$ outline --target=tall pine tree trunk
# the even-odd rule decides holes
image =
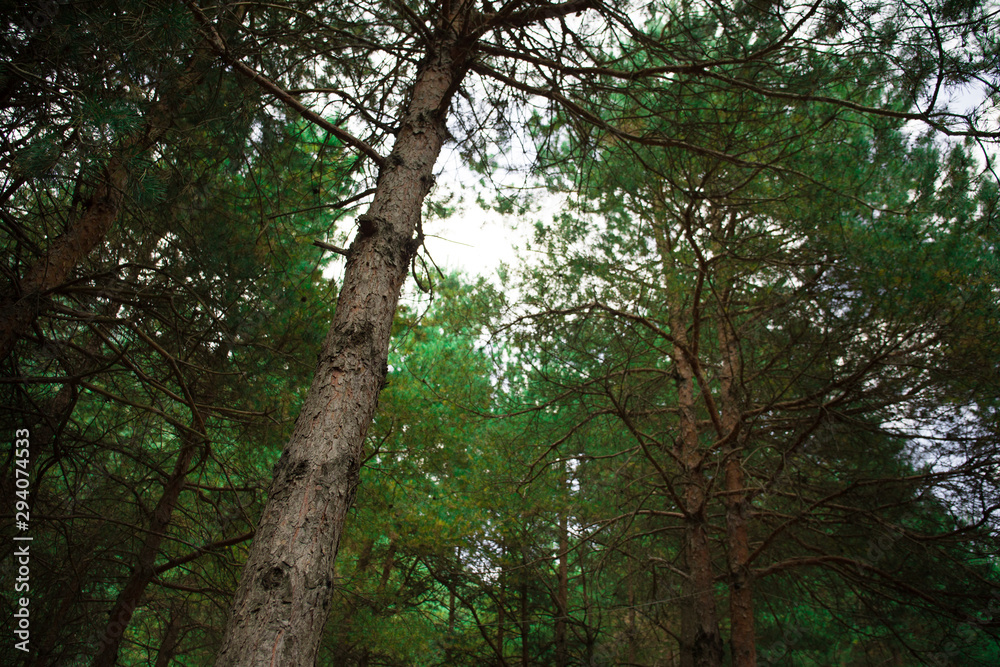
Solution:
[[[248,667],[258,665],[313,665],[332,598],[333,563],[358,480],[364,442],[387,371],[389,338],[400,290],[420,241],[418,235],[422,203],[433,182],[433,167],[447,134],[445,121],[450,99],[464,73],[465,64],[453,44],[442,43],[418,72],[401,129],[392,152],[381,169],[373,202],[350,248],[343,283],[332,325],[321,350],[315,376],[288,445],[277,463],[268,501],[239,584],[217,665]]]
[[[722,665],[724,653],[715,604],[714,578],[706,512],[708,484],[703,468],[704,458],[701,450],[695,389],[696,340],[689,340],[687,330],[697,304],[685,303],[690,298],[682,292],[684,286],[675,280],[676,270],[673,242],[668,236],[665,222],[655,226],[657,247],[664,270],[664,284],[673,344],[671,353],[675,371],[679,420],[675,454],[682,467],[684,530],[682,547],[687,574],[682,586],[684,599],[681,608],[681,667],[718,667]]]
[[[726,532],[730,595],[729,601],[731,632],[730,642],[734,667],[756,667],[755,632],[752,595],[753,591],[749,559],[750,553],[746,496],[743,469],[743,426],[741,422],[743,406],[741,385],[742,365],[737,338],[729,319],[721,316],[718,326],[719,347],[722,355],[721,391],[720,391],[722,434],[727,443],[723,449],[726,455],[724,469]],[[728,310],[730,293],[728,289],[723,293],[722,306]]]

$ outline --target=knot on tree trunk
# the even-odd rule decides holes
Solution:
[[[358,219],[359,230],[362,236],[372,236],[379,230],[381,221],[375,217],[368,214],[362,214]]]

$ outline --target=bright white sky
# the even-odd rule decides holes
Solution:
[[[489,204],[496,195],[491,186],[480,184],[481,177],[462,165],[460,158],[452,146],[446,146],[436,165],[436,184],[428,199],[447,202],[456,209],[449,218],[424,218],[425,249],[442,271],[459,270],[471,278],[478,275],[493,279],[502,263],[514,268],[519,261],[527,240],[533,238],[535,221],[550,221],[556,212],[556,198],[546,193],[537,193],[537,205],[523,215],[502,215],[491,210],[485,210],[476,202],[477,194]],[[501,185],[511,187],[524,187],[526,182],[524,174],[502,172],[495,175]]]
[[[486,211],[476,204],[473,193],[466,189],[464,200],[457,211],[447,219],[434,219],[424,224],[425,246],[431,257],[443,271],[458,269],[469,275],[493,276],[502,262],[512,266],[517,263],[518,255],[514,246],[524,246],[524,240],[533,233],[533,224],[539,214],[530,212],[523,218],[512,216],[502,216],[492,211]],[[442,179],[437,186],[439,190],[451,186]]]

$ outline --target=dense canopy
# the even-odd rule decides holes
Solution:
[[[996,552],[1000,490],[1000,185],[993,160],[1000,129],[1000,10],[977,0],[660,1],[531,0],[161,3],[125,1],[2,3],[0,65],[0,424],[9,444],[0,481],[5,516],[2,663],[40,665],[681,665],[991,665],[1000,663],[1000,566]],[[531,242],[494,276],[463,275],[438,266],[423,244],[442,215],[479,225],[483,210],[448,199],[462,188],[483,207],[513,214]]]

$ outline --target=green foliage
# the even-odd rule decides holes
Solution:
[[[731,633],[728,498],[740,496],[748,513],[760,663],[791,664],[997,663],[995,531],[1000,322],[997,294],[998,184],[978,165],[977,146],[902,131],[908,117],[982,138],[987,105],[963,119],[943,107],[944,84],[990,83],[999,51],[988,6],[968,0],[920,4],[653,3],[640,30],[625,6],[601,5],[609,29],[594,38],[586,16],[567,33],[497,29],[475,58],[477,79],[457,95],[452,125],[461,158],[482,175],[497,172],[520,141],[523,113],[543,184],[566,199],[558,218],[537,224],[534,245],[549,257],[508,279],[509,294],[452,275],[435,281],[433,304],[398,311],[386,385],[368,439],[362,480],[337,562],[336,597],[320,661],[330,665],[675,664],[691,566],[683,537],[696,513],[707,530],[721,632]],[[33,617],[60,621],[37,629],[39,662],[83,665],[109,631],[107,613],[134,572],[167,481],[194,438],[196,451],[180,472],[185,484],[155,553],[154,573],[125,632],[121,664],[210,664],[274,465],[305,395],[338,289],[313,239],[343,240],[340,202],[354,195],[364,163],[331,138],[267,105],[256,84],[219,66],[192,14],[174,6],[127,2],[50,4],[38,25],[4,19],[0,49],[0,243],[7,294],[80,215],[117,160],[130,175],[115,225],[65,283],[47,293],[38,319],[4,365],[2,420],[37,434],[32,473]],[[311,85],[348,110],[335,119],[344,128],[367,122],[380,151],[391,141],[433,10],[410,1],[404,5],[305,3],[213,7],[230,54],[288,88]],[[696,426],[695,465],[677,454],[682,407]],[[487,200],[485,176],[475,192],[484,207],[527,215],[527,197]],[[677,360],[685,354],[699,363],[690,404],[684,406]],[[132,150],[136,136],[163,121],[170,129],[151,150]],[[718,432],[720,404],[737,414],[738,438]],[[685,506],[684,492],[698,482],[707,488],[705,508]],[[725,489],[726,464],[738,458],[743,487]],[[735,339],[739,381],[732,378],[724,332]],[[451,215],[451,201],[430,201],[428,216]],[[25,17],[25,6],[2,3],[4,17]],[[9,458],[0,489],[11,498]],[[541,107],[561,96],[563,113]]]

